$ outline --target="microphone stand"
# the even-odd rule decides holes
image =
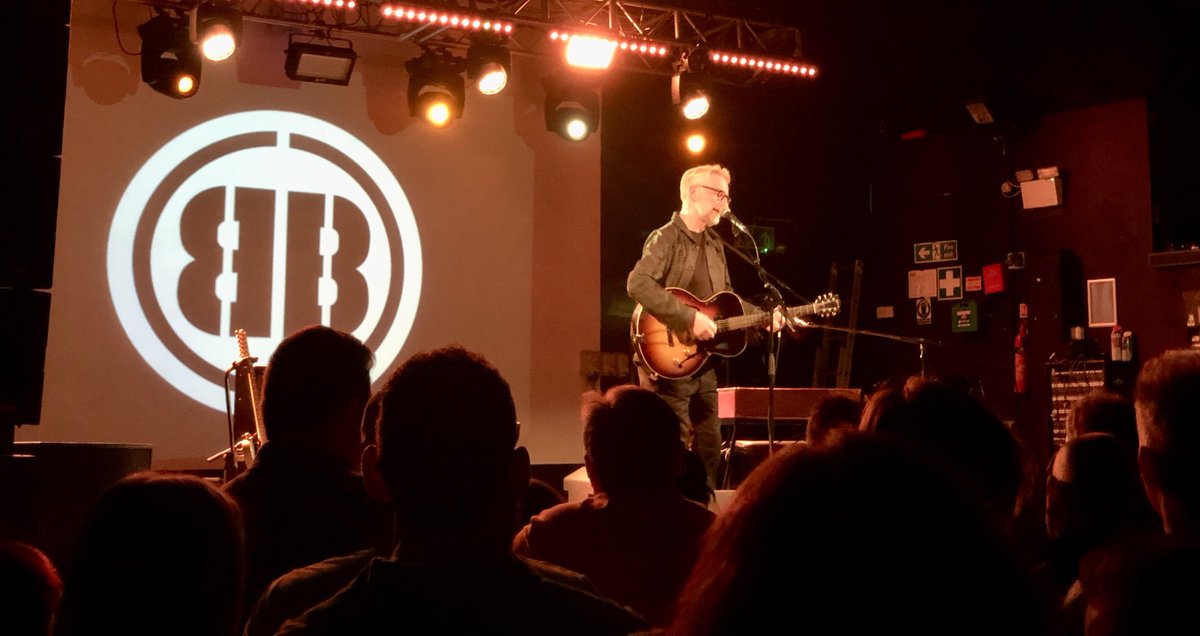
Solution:
[[[926,347],[931,345],[941,347],[947,346],[942,342],[922,337],[909,337],[868,330],[839,327],[828,325],[805,323],[801,323],[802,328],[820,329],[858,335],[870,336],[904,343],[918,345],[919,372],[921,377],[926,377]]]
[[[755,240],[744,224],[737,219],[730,210],[726,209],[720,215],[728,220],[733,227],[750,239],[754,255],[753,259],[746,256],[743,252],[714,232],[723,245],[727,247],[740,258],[754,267],[765,288],[772,299],[771,319],[773,324],[775,310],[784,314],[786,324],[790,326],[791,321],[786,319],[786,304],[776,284],[783,287],[803,302],[808,302],[804,298],[768,272],[761,264],[759,249]],[[776,377],[779,342],[782,332],[769,331],[767,342],[767,374],[768,378],[767,409],[767,420],[768,456],[772,456],[775,448],[775,399]],[[732,463],[733,453],[736,447],[736,436],[731,441],[729,453],[730,461],[726,464]]]

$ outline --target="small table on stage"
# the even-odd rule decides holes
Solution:
[[[748,455],[750,462],[736,461],[739,469],[725,471],[724,487],[735,485],[759,462],[766,457],[768,401],[768,387],[728,387],[718,389],[718,412],[726,445],[725,456],[728,464],[734,455]],[[805,440],[806,424],[814,406],[825,396],[840,395],[857,400],[861,400],[861,390],[848,388],[776,388],[774,394],[775,442],[790,442]],[[734,453],[727,452],[730,447],[735,449]]]

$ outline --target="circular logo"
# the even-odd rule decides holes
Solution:
[[[148,364],[171,385],[197,401],[220,411],[226,408],[223,372],[235,357],[234,330],[244,328],[251,353],[265,361],[286,335],[307,324],[322,324],[354,334],[376,353],[373,381],[389,367],[402,348],[415,319],[422,279],[421,249],[415,217],[401,186],[381,159],[369,147],[344,130],[314,117],[283,111],[252,111],[219,117],[189,129],[163,146],[142,166],[126,188],[114,215],[107,248],[107,272],[112,301],[123,330]]]

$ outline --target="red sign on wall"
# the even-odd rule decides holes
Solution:
[[[985,294],[991,294],[1004,291],[1004,284],[1001,264],[996,263],[985,265],[982,270],[983,282],[983,289]]]

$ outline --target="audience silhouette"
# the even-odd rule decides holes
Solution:
[[[1040,606],[1005,540],[974,503],[950,483],[944,472],[917,460],[911,453],[887,439],[848,433],[826,448],[796,445],[775,454],[750,475],[729,510],[716,520],[677,609],[671,634],[750,634],[792,631],[813,634],[916,633],[925,634],[1038,634],[1044,630]]]
[[[586,500],[561,504],[535,517],[514,539],[513,551],[585,574],[601,593],[636,610],[657,626],[669,623],[672,607],[697,557],[701,539],[713,520],[713,512],[682,495],[677,484],[683,471],[686,450],[678,434],[678,418],[669,404],[653,391],[630,385],[611,388],[606,394],[589,394],[583,407],[585,464],[596,494]]]
[[[805,434],[807,443],[814,445],[824,444],[836,432],[845,432],[857,430],[863,410],[862,401],[841,395],[827,395],[819,400],[814,406],[807,421]]]
[[[1136,448],[1137,436],[1135,410],[1132,401],[1122,395],[1104,390],[1098,390],[1084,396],[1073,403],[1067,420],[1066,431],[1066,441],[1070,441],[1082,435],[1090,433],[1109,433],[1128,443]]]
[[[291,571],[274,580],[261,595],[249,615],[244,632],[246,636],[269,636],[275,634],[286,621],[299,616],[312,607],[329,598],[346,585],[376,556],[387,556],[389,545],[364,549],[350,554],[333,557]],[[374,444],[382,394],[377,392],[368,401],[362,416],[360,437],[364,449]],[[388,501],[386,493],[369,493],[372,497],[382,502]]]
[[[1200,534],[1200,350],[1173,350],[1149,361],[1140,372],[1135,391],[1136,422],[1139,440],[1138,464],[1145,489],[1152,504],[1161,517],[1164,531],[1170,533]]]
[[[1082,598],[1083,589],[1076,584],[1081,560],[1092,551],[1142,535],[1158,533],[1160,521],[1151,508],[1141,485],[1132,444],[1107,433],[1089,433],[1077,437],[1060,448],[1056,454],[1047,479],[1046,492],[1045,523],[1049,541],[1045,558],[1036,568],[1036,573],[1047,593],[1059,606],[1060,633],[1078,633],[1082,630],[1085,602]]]
[[[226,492],[238,502],[245,524],[247,543],[246,607],[251,609],[265,588],[277,577],[299,567],[365,549],[388,550],[390,524],[386,506],[369,499],[357,470],[361,455],[360,428],[364,408],[370,394],[369,372],[374,359],[369,349],[351,335],[325,327],[315,326],[302,329],[282,341],[268,363],[262,394],[262,415],[268,439],[251,468],[224,486]]]
[[[68,636],[94,634],[214,636],[237,634],[242,593],[244,556],[242,528],[235,504],[214,486],[198,477],[141,472],[124,478],[109,488],[97,503],[83,529],[73,559],[67,571],[56,634]]]
[[[930,380],[910,381],[902,391],[904,401],[882,411],[875,425],[875,431],[899,441],[931,463],[947,471],[955,483],[967,491],[1005,532],[1009,532],[1023,476],[1021,461],[1017,444],[1008,428],[977,399],[965,391]]]
[[[47,555],[32,545],[15,541],[0,541],[0,590],[5,590],[0,596],[0,632],[15,635],[46,636],[50,634],[62,592],[62,582],[57,570]]]
[[[536,567],[514,556],[510,548],[514,515],[530,480],[528,451],[516,445],[519,425],[508,384],[485,359],[460,347],[449,347],[411,357],[392,374],[383,390],[376,442],[363,455],[364,480],[390,495],[394,507],[398,545],[390,559],[375,558],[347,587],[283,627],[283,634],[432,632],[467,633],[489,632],[613,634],[633,632],[644,625],[635,615],[570,583],[579,576],[546,566]]]

